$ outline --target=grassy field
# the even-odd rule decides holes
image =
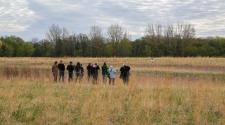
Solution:
[[[57,83],[52,82],[51,67],[52,63],[60,58],[0,58],[0,124],[6,125],[17,124],[35,124],[39,125],[41,124],[70,125],[74,124],[83,125],[225,125],[225,58],[131,58],[62,58],[66,64],[70,61],[76,62],[79,61],[85,65],[90,62],[96,62],[102,65],[103,61],[115,66],[118,69],[124,62],[132,66],[130,83],[128,86],[124,86],[118,77],[115,86],[110,86],[102,83],[100,78],[98,85],[93,85],[84,78],[81,83],[77,83],[73,82]]]

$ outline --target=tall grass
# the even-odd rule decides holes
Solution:
[[[200,81],[195,81],[191,82],[187,81],[168,79],[162,80],[152,78],[151,82],[147,83],[139,82],[139,84],[132,82],[128,87],[121,84],[115,85],[117,86],[84,84],[69,84],[55,83],[44,81],[38,81],[22,80],[16,78],[9,80],[0,80],[0,123],[3,124],[76,124],[85,125],[126,124],[132,125],[140,124],[147,125],[151,124],[170,125],[178,124],[183,125],[221,125],[225,124],[225,92],[224,85],[222,84],[213,85],[211,82],[203,81],[205,83],[199,83]]]
[[[149,72],[147,68],[152,65],[147,62],[145,66],[140,60],[129,59],[114,59],[119,61],[113,63],[118,67],[123,60],[131,60],[132,68],[132,73],[129,85],[125,86],[119,78],[116,79],[116,86],[111,86],[101,82],[101,75],[98,85],[93,85],[85,78],[79,83],[58,82],[58,83],[53,82],[50,67],[54,59],[46,58],[31,59],[27,58],[16,58],[16,60],[7,57],[4,61],[0,59],[0,124],[7,125],[17,124],[40,125],[54,124],[75,125],[148,125],[225,125],[225,85],[223,80],[215,80],[206,78],[212,76],[200,77],[194,72],[194,77],[185,75],[185,77],[181,76],[183,72],[168,76],[162,73],[156,74],[156,72]],[[211,67],[224,67],[224,65],[218,64],[210,64]],[[170,59],[176,65],[181,65],[176,60],[181,60],[174,58],[174,60]],[[107,59],[101,59],[95,58],[94,61],[99,60],[98,62],[107,61]],[[81,59],[86,64],[91,59]],[[205,63],[200,65],[206,67],[209,64]],[[136,68],[142,68],[141,74]],[[156,70],[164,69],[161,67]],[[209,60],[204,58],[200,60]],[[180,70],[179,67],[174,70]],[[72,60],[66,58],[64,60]],[[195,66],[198,64],[190,64]],[[164,61],[169,59],[165,58]],[[78,60],[76,57],[74,60]],[[195,60],[193,62],[199,62]],[[220,75],[223,73],[217,73]]]

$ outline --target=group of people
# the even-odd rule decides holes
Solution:
[[[74,81],[73,80],[74,75],[76,83],[78,80],[79,82],[83,79],[84,73],[84,69],[81,63],[79,62],[78,61],[76,65],[73,65],[73,62],[69,62],[69,63],[66,67],[62,60],[58,63],[57,61],[55,62],[54,63],[52,67],[52,71],[54,79],[55,82],[60,81],[64,82],[65,69],[68,73],[68,82]],[[110,66],[109,66],[105,63],[100,67],[97,63],[93,64],[89,63],[87,66],[87,77],[88,81],[92,80],[93,84],[97,84],[98,82],[99,74],[99,70],[101,70],[102,74],[102,79],[103,83],[106,83],[108,80],[110,85],[114,85],[115,83],[115,82],[117,71],[112,65]],[[128,85],[130,73],[130,66],[124,64],[120,69],[120,78],[123,80],[124,84]]]
[[[64,82],[65,69],[66,70],[68,71],[68,80],[69,82],[73,80],[74,73],[76,78],[74,79],[77,81],[79,80],[80,82],[84,75],[84,69],[81,63],[78,62],[76,65],[73,65],[73,64],[71,61],[67,66],[66,68],[65,65],[62,60],[58,63],[57,61],[53,64],[52,69],[52,71],[54,79],[55,82],[60,81]],[[59,74],[59,78],[58,80],[58,76]]]

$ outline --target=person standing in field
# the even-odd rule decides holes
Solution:
[[[90,62],[87,67],[87,73],[88,81],[90,81],[92,74],[92,64]]]
[[[97,84],[98,82],[98,72],[100,69],[98,65],[97,64],[96,62],[92,67],[93,83],[93,84]]]
[[[84,69],[82,64],[80,64],[81,68],[81,76],[80,77],[82,81],[84,74]]]
[[[65,66],[62,60],[61,60],[59,64],[58,63],[59,75],[59,81],[63,81],[64,83],[64,78]]]
[[[110,66],[109,70],[108,68],[109,76],[109,85],[112,85],[110,84],[115,85],[116,71],[113,67],[114,66]]]
[[[58,75],[58,62],[56,60],[52,66],[52,71],[55,83],[56,81],[57,83]]]
[[[122,79],[124,84],[127,85],[128,85],[130,73],[130,66],[126,65],[123,65],[120,69],[120,78]]]
[[[107,81],[107,79],[109,75],[108,69],[109,69],[106,63],[104,63],[102,67],[102,73],[103,83],[106,83]]]
[[[73,78],[74,67],[71,61],[68,66],[67,64],[68,77],[68,82],[69,82],[74,79]]]
[[[76,83],[78,79],[80,83],[81,80],[82,70],[82,68],[80,62],[79,61],[75,67],[76,81]]]

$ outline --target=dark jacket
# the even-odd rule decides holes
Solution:
[[[94,76],[98,76],[98,72],[100,69],[101,68],[97,65],[93,65],[92,68],[92,75]]]
[[[107,65],[103,65],[102,68],[102,75],[108,75],[109,74],[108,71],[108,66]]]
[[[81,74],[82,73],[82,69],[81,65],[76,65],[75,67],[75,71],[77,74]]]
[[[89,75],[91,75],[92,66],[89,64],[87,67],[88,76]]]
[[[58,67],[59,71],[65,71],[65,65],[61,63],[57,65],[59,66]]]
[[[125,77],[129,77],[130,67],[128,66],[124,66],[120,68],[120,73],[121,71],[120,77],[124,78]]]
[[[73,73],[74,69],[74,66],[70,64],[70,65],[67,66],[67,70],[69,73]]]

